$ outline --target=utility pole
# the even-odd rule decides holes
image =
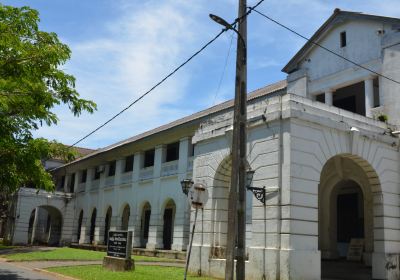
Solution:
[[[234,107],[233,133],[231,154],[232,158],[231,183],[228,205],[228,219],[227,240],[226,257],[225,280],[233,280],[234,272],[235,250],[237,244],[237,250],[236,279],[245,280],[245,243],[246,225],[245,221],[246,215],[246,186],[246,150],[247,100],[247,54],[246,45],[247,41],[246,0],[239,0],[238,19],[239,17],[238,28],[237,52],[236,65],[235,94]]]

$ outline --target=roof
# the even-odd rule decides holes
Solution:
[[[307,42],[295,55],[287,64],[282,70],[284,72],[289,74],[290,73],[297,69],[297,62],[302,60],[302,59],[314,46],[313,42],[317,42],[321,37],[335,25],[344,21],[348,19],[357,19],[372,20],[387,23],[400,23],[400,19],[398,18],[380,16],[376,15],[366,14],[359,12],[343,11],[337,8],[336,8],[333,13],[321,26],[313,35]]]
[[[105,147],[94,151],[84,156],[62,166],[63,167],[73,164],[80,161],[94,157],[98,155],[109,151],[116,148],[141,140],[145,138],[181,125],[187,124],[191,122],[198,121],[205,117],[222,111],[231,108],[235,104],[233,99],[193,114],[174,121],[137,135]],[[286,80],[280,81],[256,90],[248,94],[247,100],[250,101],[266,95],[274,93],[285,89],[287,85]]]
[[[92,149],[80,147],[74,147],[74,148],[79,155],[78,158],[81,157],[83,157],[96,151],[95,149]]]

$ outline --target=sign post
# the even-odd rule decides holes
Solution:
[[[132,244],[132,231],[109,231],[108,233],[107,256],[103,260],[103,267],[113,271],[121,271],[134,270],[134,262],[131,258]]]
[[[195,227],[197,220],[198,209],[203,208],[206,203],[208,199],[208,193],[207,189],[205,185],[200,183],[195,183],[189,190],[188,194],[188,198],[190,202],[192,207],[195,208],[195,216],[191,234],[190,242],[186,260],[185,271],[184,276],[184,280],[186,280],[187,276],[188,267],[190,259],[191,252],[193,240],[194,235]]]

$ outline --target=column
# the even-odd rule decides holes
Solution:
[[[154,169],[153,178],[157,178],[161,176],[161,169],[163,161],[164,145],[159,145],[155,147],[154,165]]]
[[[35,210],[34,221],[32,227],[31,240],[31,244],[34,244],[35,242],[36,229],[37,227],[39,215],[39,207],[36,207]]]
[[[374,98],[373,81],[374,77],[369,77],[364,81],[365,91],[365,113],[366,117],[372,117],[372,112],[371,110],[374,106]]]
[[[143,159],[144,155],[143,152],[136,152],[134,155],[134,164],[133,168],[132,177],[133,182],[138,182],[140,178],[140,171],[142,167]]]
[[[188,202],[186,197],[182,191],[180,183],[183,179],[187,179],[188,160],[189,156],[190,140],[189,136],[184,138],[180,139],[179,151],[178,174],[178,178],[179,184],[177,187],[177,191],[181,197],[180,201],[176,201],[176,211],[175,215],[174,228],[172,250],[178,250],[180,251],[186,249],[188,244],[190,221],[190,205]]]
[[[148,241],[146,245],[146,248],[151,250],[158,249],[162,249],[163,247],[163,213],[160,213],[159,205],[155,205],[153,202],[151,212],[150,221],[149,232]],[[153,204],[154,204],[155,207],[153,207]]]
[[[153,178],[153,188],[158,194],[151,202],[151,212],[148,241],[146,245],[146,249],[159,249],[163,248],[163,209],[160,209],[160,205],[159,196],[161,192],[161,180],[160,180],[162,164],[163,159],[164,145],[158,145],[155,149],[154,167]]]
[[[78,172],[75,172],[75,176],[74,187],[74,193],[77,193],[78,191],[80,179],[80,172],[76,171]]]
[[[122,174],[124,170],[125,160],[124,158],[120,158],[116,160],[116,166],[114,180],[114,185],[119,185],[121,181],[121,174]]]
[[[328,104],[326,105],[332,106],[333,104],[333,90],[331,89],[329,89],[325,91],[325,104]]]

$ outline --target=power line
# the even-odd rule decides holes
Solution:
[[[215,36],[191,56],[182,63],[166,76],[157,83],[151,88],[120,111],[102,124],[75,142],[68,147],[70,148],[76,145],[90,136],[105,126],[116,118],[135,104],[155,89],[163,83],[194,58],[215,41],[225,32],[229,30],[229,28],[224,28]],[[252,7],[250,7],[246,14],[241,17],[236,19],[231,25],[233,27],[241,20],[251,13],[251,11],[260,5],[264,0],[260,0],[257,4]]]
[[[224,67],[218,84],[217,89],[215,93],[213,103],[212,105],[214,106],[216,101],[217,96],[220,90],[222,82],[224,78],[226,69],[227,67],[230,54],[232,46],[233,41],[233,37],[234,33],[232,33],[230,40],[230,44],[228,50],[227,55],[225,59]]]
[[[178,71],[179,70],[211,44],[225,32],[228,30],[223,28],[220,32],[204,45],[197,51],[177,67],[171,72],[152,87],[147,91],[124,108],[116,114],[92,131],[81,138],[70,146],[68,147],[73,147],[93,134],[105,126],[116,118],[135,104],[159,86]]]
[[[364,66],[345,57],[331,50],[303,35],[299,33],[293,29],[281,23],[274,19],[255,9],[256,8],[249,7],[248,9],[252,11],[254,11],[260,15],[276,24],[289,31],[293,33],[311,43],[338,57],[347,61],[351,63],[356,66],[368,71],[376,75],[391,81],[395,83],[400,84],[400,82],[382,74],[375,71]]]

